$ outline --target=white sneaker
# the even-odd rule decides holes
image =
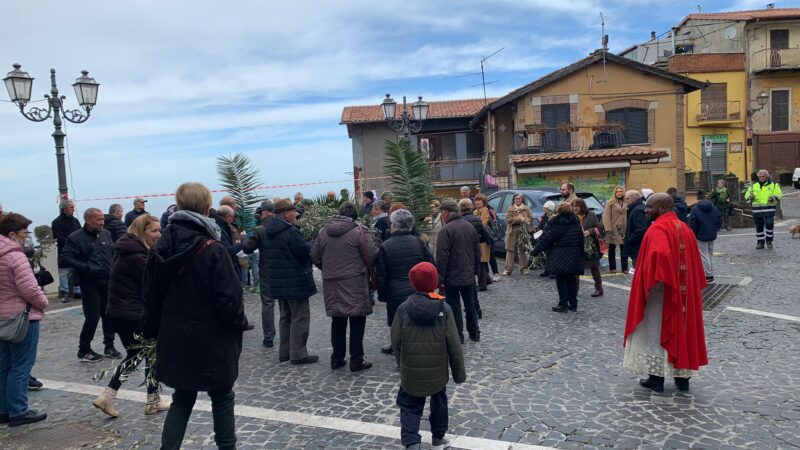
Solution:
[[[633,275],[634,273],[634,268],[630,268],[628,272],[628,274]]]
[[[499,282],[500,280],[500,275],[496,273],[492,277],[492,281],[495,282]]]

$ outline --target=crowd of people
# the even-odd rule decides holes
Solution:
[[[465,337],[480,343],[482,311],[478,294],[500,280],[494,244],[503,239],[506,251],[504,277],[511,277],[517,265],[522,276],[535,266],[543,269],[542,276],[554,277],[558,303],[551,310],[564,314],[578,309],[579,277],[588,270],[595,285],[590,297],[604,296],[600,261],[607,252],[609,273],[626,272],[634,274],[626,328],[625,366],[650,376],[640,384],[655,391],[663,390],[664,377],[673,376],[680,390],[688,390],[688,379],[706,362],[701,289],[714,280],[713,247],[719,228],[726,228],[730,199],[723,182],[713,193],[699,192],[692,211],[674,189],[662,194],[615,187],[600,220],[568,182],[561,187],[561,200],[545,202],[542,215],[535,218],[520,193],[505,212],[506,230],[485,195],[463,186],[458,200],[447,198],[434,202],[426,222],[417,222],[413,213],[387,192],[379,197],[366,191],[360,204],[344,202],[312,242],[305,240],[296,223],[303,210],[303,194],[263,201],[255,211],[258,225],[249,233],[235,225],[239,204],[230,196],[223,197],[214,211],[210,190],[198,183],[185,183],[178,187],[173,204],[159,217],[147,213],[144,198],[135,198],[132,210],[124,215],[121,204],[111,204],[106,214],[94,207],[84,209],[82,226],[76,217],[74,202],[64,199],[52,227],[58,255],[58,297],[63,303],[80,298],[85,319],[79,335],[77,357],[80,362],[96,362],[108,358],[121,360],[104,391],[91,403],[108,416],[118,417],[115,396],[136,362],[144,359],[147,379],[153,369],[157,383],[147,383],[146,415],[168,410],[162,433],[162,449],[179,448],[198,392],[207,392],[211,399],[216,444],[221,448],[235,448],[234,391],[244,332],[254,328],[244,313],[244,287],[249,277],[261,299],[262,345],[271,349],[278,336],[277,362],[304,365],[320,361],[307,347],[311,323],[310,298],[318,292],[312,267],[320,269],[326,316],[330,317],[331,371],[348,365],[351,373],[371,369],[363,344],[367,318],[374,311],[375,299],[386,304],[390,340],[380,351],[395,357],[402,383],[396,402],[401,411],[402,444],[412,449],[420,445],[419,424],[426,398],[430,397],[433,448],[447,448],[447,384],[450,371],[457,384],[465,381],[463,350]],[[46,415],[28,407],[27,397],[41,322],[48,303],[23,249],[29,244],[29,220],[17,213],[5,213],[0,217],[0,320],[10,321],[24,312],[27,335],[0,343],[0,421],[15,426],[46,419]],[[774,202],[782,197],[780,189],[764,170],[745,196],[753,200],[758,237],[757,248],[772,247]],[[143,341],[155,340],[155,363],[142,356]],[[91,345],[98,325],[102,328],[103,352],[95,352]],[[160,398],[160,382],[174,389],[171,403]],[[684,336],[666,346],[658,333]],[[662,316],[677,317],[667,330],[661,328]],[[117,335],[124,346],[124,355],[114,346]],[[241,263],[249,257],[251,273]],[[370,227],[359,219],[371,216]],[[276,327],[275,303],[280,308]]]

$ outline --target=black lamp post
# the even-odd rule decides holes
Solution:
[[[73,85],[77,100],[82,109],[67,110],[63,108],[63,102],[67,97],[60,96],[56,84],[55,69],[50,69],[51,87],[51,93],[44,95],[48,103],[47,109],[32,106],[25,112],[25,108],[31,97],[33,79],[25,72],[20,70],[20,64],[13,64],[14,69],[3,79],[11,101],[18,106],[22,115],[29,120],[36,122],[41,122],[53,117],[53,123],[55,130],[52,136],[55,142],[59,184],[59,194],[61,198],[68,198],[68,193],[64,160],[64,140],[66,135],[62,129],[62,118],[72,123],[82,123],[88,120],[92,109],[96,103],[99,84],[92,78],[88,76],[88,71],[82,71],[82,75]]]
[[[412,133],[414,134],[422,130],[422,124],[427,118],[429,107],[429,103],[422,100],[421,96],[418,97],[418,101],[412,104],[413,118],[408,113],[406,101],[406,96],[403,96],[403,107],[401,115],[399,119],[395,119],[397,103],[391,97],[387,92],[385,100],[381,104],[384,116],[389,126],[393,131],[404,134],[408,139]]]

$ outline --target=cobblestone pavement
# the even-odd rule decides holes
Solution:
[[[670,382],[662,395],[638,387],[636,375],[622,369],[622,336],[630,275],[605,276],[604,280],[620,287],[607,286],[603,298],[589,299],[591,283],[582,283],[578,313],[558,314],[549,311],[556,302],[555,282],[532,275],[508,277],[480,296],[483,309],[481,342],[465,344],[468,379],[464,385],[448,385],[451,435],[562,448],[800,448],[800,380],[800,321],[798,269],[800,261],[800,239],[790,240],[786,225],[800,222],[800,196],[792,192],[783,204],[788,219],[777,228],[775,251],[756,251],[753,229],[723,233],[717,241],[715,262],[718,282],[749,283],[738,287],[705,316],[710,365],[692,380],[692,391],[680,394]],[[384,307],[380,303],[367,323],[365,345],[367,356],[376,365],[360,374],[330,370],[329,320],[325,316],[320,294],[312,299],[312,330],[308,349],[321,357],[321,363],[301,367],[278,363],[276,350],[260,346],[260,304],[254,295],[247,295],[247,312],[257,329],[246,334],[237,387],[237,432],[240,448],[397,448],[400,439],[357,427],[334,429],[324,423],[323,417],[399,427],[399,415],[394,403],[399,381],[393,360],[378,351],[389,340]],[[157,448],[164,415],[144,416],[142,402],[121,400],[119,419],[108,419],[91,406],[92,395],[65,390],[47,389],[30,394],[32,406],[49,412],[48,421],[26,427],[0,428],[0,448],[18,436],[59,424],[79,423],[113,433],[117,440],[97,448]],[[35,377],[90,386],[92,373],[110,363],[89,364],[76,361],[77,339],[82,317],[79,307],[50,315],[43,321]],[[214,448],[210,412],[195,411],[188,429],[184,448]],[[240,406],[320,416],[320,426],[267,420],[258,414],[243,413]],[[784,319],[728,310],[729,306],[787,315]],[[140,375],[136,374],[122,389],[143,392]],[[490,448],[486,440],[474,448]],[[510,448],[505,443],[493,448]]]

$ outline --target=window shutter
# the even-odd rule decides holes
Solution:
[[[789,131],[789,90],[773,90],[771,94],[771,131]]]
[[[644,144],[649,142],[648,127],[648,110],[639,108],[622,108],[606,112],[606,120],[610,123],[621,123],[623,126],[623,135],[625,139],[625,144]]]

